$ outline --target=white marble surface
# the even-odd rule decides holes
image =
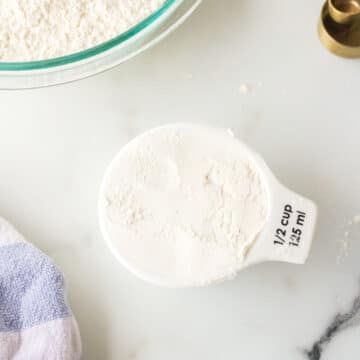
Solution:
[[[76,83],[48,89],[0,93],[0,214],[12,222],[36,245],[55,259],[67,278],[69,298],[80,325],[86,360],[177,360],[268,359],[285,360],[320,359],[305,354],[330,329],[336,313],[347,314],[359,292],[360,268],[360,225],[349,225],[347,221],[360,212],[360,117],[359,106],[360,80],[359,61],[342,60],[327,53],[318,42],[315,29],[322,1],[305,0],[300,4],[286,0],[204,0],[203,5],[188,22],[159,45],[137,58],[107,73]],[[166,290],[147,285],[126,272],[114,259],[104,244],[98,228],[96,206],[98,187],[107,164],[124,143],[140,132],[153,126],[176,121],[190,121],[232,127],[238,135],[261,153],[278,176],[286,185],[316,201],[320,211],[318,230],[308,263],[304,266],[270,263],[248,269],[231,282],[196,290]],[[356,320],[343,323],[328,344],[324,340],[321,360],[351,360],[360,358],[360,327],[356,327]],[[244,82],[250,86],[250,92],[244,95],[238,89]],[[347,255],[344,244],[347,240],[349,249]]]

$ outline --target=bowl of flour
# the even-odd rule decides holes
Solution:
[[[47,86],[75,80],[103,71],[121,63],[140,53],[161,39],[189,16],[202,0],[36,0],[2,0],[0,4],[0,88],[25,88]]]

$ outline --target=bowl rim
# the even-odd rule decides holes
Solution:
[[[90,48],[71,54],[59,57],[41,60],[20,62],[0,62],[0,71],[14,71],[43,70],[50,68],[67,65],[81,61],[87,60],[103,53],[115,47],[124,43],[135,36],[155,22],[160,17],[179,0],[165,0],[161,7],[159,8],[149,16],[128,30],[113,38]]]

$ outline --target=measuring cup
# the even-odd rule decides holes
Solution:
[[[107,214],[108,205],[107,190],[108,184],[114,184],[114,178],[119,179],[126,178],[126,174],[118,172],[120,162],[133,142],[138,145],[146,134],[141,135],[124,147],[108,167],[101,186],[99,201],[99,212],[100,226],[104,237],[111,251],[118,261],[128,270],[142,279],[155,285],[169,287],[189,287],[206,285],[210,283],[225,280],[232,277],[241,270],[249,266],[263,262],[274,261],[302,264],[306,261],[309,253],[314,233],[317,216],[317,207],[313,202],[290,190],[281,184],[275,177],[263,159],[256,153],[244,144],[236,139],[225,130],[191,124],[174,124],[151,130],[153,132],[164,130],[179,130],[205,137],[213,147],[215,141],[219,140],[218,149],[229,142],[234,142],[234,148],[246,157],[256,169],[258,173],[266,193],[267,203],[267,216],[265,224],[260,233],[250,247],[246,250],[242,259],[226,273],[220,271],[215,278],[204,279],[200,282],[196,280],[187,280],[183,282],[167,277],[155,271],[150,271],[148,266],[139,266],[138,262],[134,261],[134,254],[125,253],[124,249],[118,246],[123,239],[114,235]],[[141,255],[147,260],[154,248],[150,246],[150,251]]]
[[[318,25],[318,32],[319,38],[323,45],[331,52],[339,56],[347,58],[360,58],[360,0],[327,0],[322,10]]]
[[[328,0],[328,7],[329,13],[332,19],[336,22],[340,24],[348,24],[356,21],[360,21],[360,0]]]

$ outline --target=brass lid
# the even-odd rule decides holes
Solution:
[[[360,57],[360,0],[328,0],[323,7],[318,27],[319,37],[324,46],[330,51],[336,55],[348,58],[356,58]]]

